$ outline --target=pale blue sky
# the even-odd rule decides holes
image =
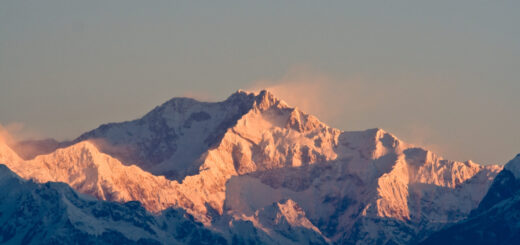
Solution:
[[[12,128],[23,123],[25,130],[18,135],[70,139],[103,123],[137,118],[171,97],[189,95],[212,100],[221,100],[236,90],[278,85],[299,87],[302,97],[318,101],[309,110],[331,125],[344,130],[354,130],[379,127],[391,132],[404,140],[431,148],[448,158],[459,160],[471,159],[481,163],[504,163],[520,151],[520,31],[520,1],[199,1],[48,1],[4,0],[0,2],[0,124]],[[314,81],[325,82],[318,92],[310,85]],[[305,109],[305,105],[295,97],[287,101]],[[292,95],[281,92],[283,99]]]

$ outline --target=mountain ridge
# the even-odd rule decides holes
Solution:
[[[520,179],[518,175],[518,166],[520,163],[520,153],[517,156],[507,163],[502,171],[497,175],[486,194],[476,209],[474,209],[466,219],[443,229],[433,234],[420,243],[425,245],[432,244],[462,244],[460,243],[481,245],[491,244],[515,244],[520,238],[520,208]]]
[[[8,165],[25,178],[31,178],[42,181],[64,181],[84,193],[93,195],[101,199],[122,202],[135,200],[154,213],[172,206],[184,209],[207,226],[219,226],[223,219],[238,223],[255,221],[256,213],[275,203],[283,203],[289,199],[304,211],[301,215],[319,230],[318,237],[322,240],[340,243],[385,243],[406,244],[412,240],[422,239],[430,233],[463,219],[478,205],[496,174],[502,169],[498,166],[481,166],[470,161],[462,162],[446,160],[427,150],[406,143],[382,129],[348,132],[329,127],[315,117],[290,106],[266,90],[256,93],[238,91],[222,102],[208,103],[184,98],[170,100],[139,119],[118,123],[105,124],[80,136],[69,146],[27,161],[13,158],[11,153],[5,154]],[[47,170],[29,174],[24,168],[27,164]],[[248,193],[263,193],[256,198]],[[58,171],[76,171],[59,175]],[[83,164],[81,168],[73,168],[79,163]],[[40,173],[50,173],[42,178]],[[0,153],[0,162],[4,154]]]

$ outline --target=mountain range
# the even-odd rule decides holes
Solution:
[[[69,142],[45,141],[26,141],[10,145],[0,141],[0,177],[1,190],[9,190],[0,196],[0,242],[18,244],[61,243],[136,244],[417,244],[436,244],[447,241],[483,240],[482,244],[492,244],[493,239],[516,239],[520,225],[515,216],[508,215],[520,198],[520,156],[504,167],[448,160],[428,150],[402,141],[392,134],[381,129],[348,132],[330,127],[313,116],[289,105],[266,90],[254,93],[239,90],[223,101],[211,103],[187,98],[175,98],[155,108],[140,119],[102,125]],[[490,219],[510,227],[507,235],[501,228],[490,234]]]
[[[488,192],[476,209],[472,211],[467,219],[434,234],[421,244],[460,244],[462,243],[480,245],[479,244],[515,244],[520,240],[520,153],[515,158],[506,164],[504,169],[500,172],[494,180]]]

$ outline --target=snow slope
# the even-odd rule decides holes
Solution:
[[[100,199],[120,202],[139,201],[149,210],[153,212],[158,212],[171,206],[182,206],[175,202],[184,196],[177,191],[177,182],[168,180],[161,176],[155,176],[135,166],[125,166],[118,160],[98,151],[96,147],[89,142],[82,142],[65,148],[59,149],[50,154],[38,156],[30,161],[12,161],[0,159],[0,162],[5,162],[7,166],[23,178],[30,179],[40,183],[50,182],[64,182],[80,192],[94,196]]]
[[[79,194],[63,183],[51,183],[39,184],[21,179],[4,165],[0,165],[0,230],[0,244],[7,244],[227,244],[227,240],[220,235],[208,229],[181,210],[171,209],[165,210],[161,216],[154,216],[149,213],[137,202],[130,202],[122,204],[109,202],[99,201],[93,198]]]
[[[281,244],[323,244],[327,243],[302,215],[303,211],[293,202],[289,200],[283,203],[273,204],[270,209],[263,211],[259,216],[262,222],[274,223],[274,229],[267,233],[257,228],[250,221],[236,221],[220,229],[208,228],[181,209],[169,208],[155,215],[148,212],[137,202],[116,203],[97,200],[89,196],[78,193],[65,184],[50,182],[39,184],[21,179],[4,165],[0,164],[0,200],[0,244]],[[279,218],[272,220],[273,215]]]
[[[157,212],[171,206],[182,208],[206,225],[220,228],[239,224],[240,229],[251,226],[253,230],[265,232],[269,238],[259,234],[255,239],[273,239],[270,243],[291,240],[285,236],[270,235],[284,233],[278,228],[280,223],[267,222],[262,216],[276,211],[290,227],[301,230],[302,237],[311,236],[313,241],[359,244],[385,243],[404,244],[424,238],[431,233],[465,218],[478,205],[501,166],[481,166],[470,161],[462,162],[446,160],[427,150],[405,143],[381,129],[347,132],[329,127],[316,118],[288,105],[267,91],[256,93],[238,91],[223,102],[207,103],[185,98],[175,98],[158,107],[140,119],[128,122],[107,124],[82,135],[69,146],[27,161],[16,159],[8,150],[0,152],[0,159],[21,176],[39,181],[63,181],[81,192],[93,195],[101,199],[123,202],[133,200],[139,201],[150,211]],[[296,218],[284,214],[283,204],[300,210]]]
[[[250,109],[255,99],[254,95],[243,92],[238,92],[222,102],[214,103],[201,102],[188,98],[175,98],[157,107],[140,119],[126,122],[105,124],[96,129],[85,133],[72,142],[75,143],[80,142],[88,139],[96,143],[100,150],[117,158],[126,164],[137,164],[143,169],[157,175],[164,175],[171,179],[182,180],[185,176],[196,173],[201,163],[199,157],[211,147],[218,143],[227,129],[235,124],[238,119]]]
[[[420,244],[473,244],[477,245],[482,244],[517,244],[520,239],[520,179],[518,173],[520,162],[520,153],[516,157],[506,164],[504,169],[498,174],[485,197],[476,209],[470,215],[467,219],[452,226],[435,233]]]

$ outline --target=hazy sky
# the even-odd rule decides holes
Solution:
[[[459,160],[471,159],[481,163],[504,163],[520,152],[520,1],[232,1],[56,1],[1,0],[0,5],[0,123],[20,137],[54,137],[60,139],[70,139],[102,123],[134,119],[174,96],[191,96],[205,100],[222,100],[238,89],[270,88],[282,99],[314,114],[330,125],[345,130],[356,130],[380,127],[409,142],[425,146],[448,158]]]

